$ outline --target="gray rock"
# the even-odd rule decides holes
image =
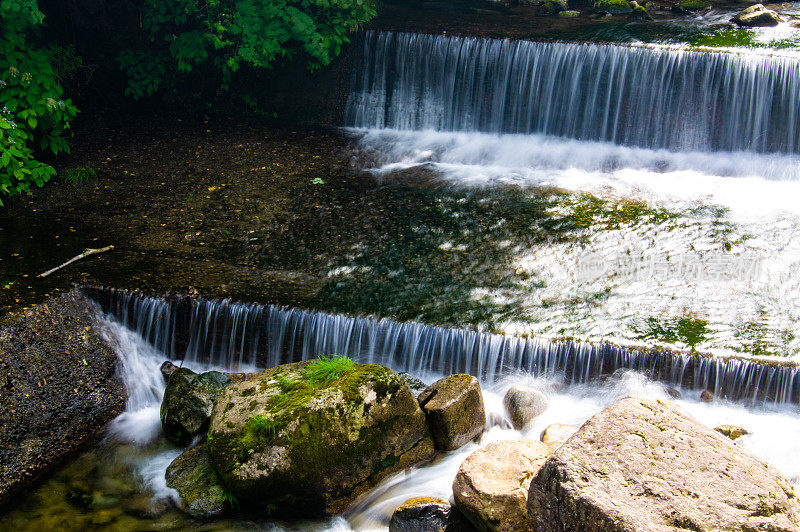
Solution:
[[[474,452],[461,465],[453,483],[453,492],[456,505],[478,530],[490,532],[534,531],[533,524],[528,518],[526,508],[528,488],[533,477],[552,452],[551,447],[541,442],[533,440],[511,440],[494,442]]]
[[[733,17],[731,21],[740,26],[747,27],[766,27],[778,25],[782,19],[776,12],[768,9],[761,4],[755,4],[745,9]]]
[[[205,443],[184,451],[168,467],[165,475],[167,486],[177,491],[182,499],[181,509],[194,517],[203,518],[211,518],[218,517],[224,514],[226,506],[225,490],[221,484],[208,454]]]
[[[526,386],[512,386],[504,396],[503,403],[510,415],[514,428],[521,430],[525,425],[544,412],[548,406],[548,399],[546,395],[538,389]]]
[[[437,449],[448,451],[459,448],[481,434],[486,423],[486,415],[480,385],[475,377],[465,374],[453,374],[437,381],[423,391],[418,397],[419,403],[425,413],[428,425]]]
[[[444,500],[434,497],[418,497],[407,500],[394,511],[389,524],[389,532],[469,532],[472,528],[457,508],[452,506]]]
[[[704,426],[676,407],[662,402],[626,397],[593,417],[546,461],[531,483],[528,501],[528,514],[541,532],[572,530],[623,531],[644,530],[748,530],[795,531],[800,529],[800,505],[791,484],[771,466],[754,457],[722,435]]]
[[[241,502],[268,508],[275,514],[296,517],[342,513],[358,495],[370,489],[388,475],[433,458],[434,448],[419,404],[401,376],[383,366],[355,364],[346,359],[290,364],[269,369],[226,388],[216,401],[210,424],[208,439],[209,452],[222,481]]]
[[[165,391],[160,410],[160,416],[164,433],[169,440],[178,445],[187,445],[193,438],[206,432],[215,399],[225,387],[231,384],[231,379],[222,372],[213,371],[197,374],[187,368],[178,368],[171,372]]]

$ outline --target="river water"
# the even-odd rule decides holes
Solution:
[[[578,424],[627,393],[666,400],[668,384],[682,391],[678,404],[706,425],[736,424],[752,432],[737,443],[774,465],[798,487],[800,470],[797,370],[747,362],[748,358],[783,360],[800,357],[800,264],[798,184],[800,169],[800,64],[792,54],[689,51],[654,47],[541,43],[371,32],[363,38],[363,63],[356,67],[344,125],[357,144],[358,159],[385,188],[424,198],[399,215],[407,224],[387,249],[377,241],[355,246],[327,271],[329,310],[388,315],[477,326],[481,331],[219,302],[196,304],[187,343],[176,342],[170,305],[152,297],[105,315],[108,339],[117,349],[129,398],[125,413],[113,422],[103,443],[54,476],[0,520],[0,529],[235,530],[385,530],[392,510],[410,496],[451,497],[451,483],[462,460],[478,447],[499,439],[534,438],[551,422]],[[164,483],[164,469],[181,451],[162,440],[158,412],[165,385],[158,369],[163,359],[186,357],[195,370],[214,368],[241,371],[283,362],[284,345],[299,346],[295,359],[340,352],[360,361],[379,361],[429,382],[450,371],[473,371],[481,381],[488,413],[487,430],[479,441],[386,480],[341,516],[326,521],[286,524],[248,518],[198,524],[175,509],[179,499]],[[550,408],[523,432],[512,430],[500,400],[508,387],[521,382],[549,390]],[[448,285],[447,264],[469,265],[472,253],[498,258],[504,269],[501,283],[483,263],[468,272],[475,281],[431,299],[406,266],[433,272],[439,287]],[[711,359],[592,348],[590,341],[676,348],[742,356],[744,360]],[[699,390],[712,384],[722,397],[712,403],[700,403]],[[420,244],[411,263],[404,254],[403,243]]]

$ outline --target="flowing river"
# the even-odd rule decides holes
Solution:
[[[129,398],[126,412],[114,421],[104,443],[48,482],[0,520],[3,529],[93,528],[144,529],[386,530],[391,510],[411,496],[450,496],[456,469],[469,453],[493,440],[534,437],[551,423],[580,424],[624,394],[666,399],[679,390],[678,404],[706,425],[736,424],[751,432],[736,442],[772,464],[800,488],[799,418],[800,378],[792,361],[800,358],[800,205],[800,62],[792,54],[701,52],[657,47],[544,43],[368,31],[360,42],[344,124],[357,145],[357,159],[384,185],[401,183],[448,192],[437,201],[450,230],[435,241],[437,253],[456,255],[484,245],[503,256],[513,274],[507,283],[471,287],[468,298],[515,312],[494,312],[491,328],[449,328],[422,323],[218,301],[157,298],[121,291],[92,290],[119,358]],[[165,359],[182,360],[193,369],[253,370],[328,353],[347,355],[360,362],[378,362],[430,382],[446,373],[466,371],[480,378],[488,413],[487,430],[479,441],[439,457],[434,463],[388,478],[343,515],[326,521],[288,524],[244,519],[198,524],[172,508],[177,498],[164,482],[165,467],[181,452],[160,438],[159,405],[165,386],[158,368]],[[557,195],[542,206],[542,216],[571,221],[578,237],[480,241],[481,230],[493,235],[514,224],[513,234],[539,231],[539,227],[495,217],[487,227],[459,225],[466,215],[459,205],[492,208],[513,196],[515,209],[540,201],[543,191]],[[531,383],[550,391],[550,407],[523,432],[512,429],[500,398],[516,383]],[[364,291],[375,278],[403,280],[404,272],[372,260],[380,255],[365,244],[328,273],[348,293],[348,279],[362,278]],[[459,322],[470,322],[473,316],[441,299],[429,303],[463,315]],[[719,397],[712,403],[701,403],[698,393],[708,387]],[[437,232],[419,222],[407,230]]]

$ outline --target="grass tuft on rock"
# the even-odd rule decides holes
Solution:
[[[316,385],[327,385],[339,379],[353,370],[355,363],[349,358],[344,356],[336,355],[327,356],[321,355],[318,359],[314,361],[306,367],[302,373],[309,383]]]

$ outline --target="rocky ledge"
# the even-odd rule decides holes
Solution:
[[[99,430],[125,408],[125,388],[116,373],[117,359],[115,352],[105,339],[101,323],[95,320],[96,307],[77,291],[73,291],[38,306],[6,316],[0,323],[0,504],[42,476],[69,456],[94,440]]]

